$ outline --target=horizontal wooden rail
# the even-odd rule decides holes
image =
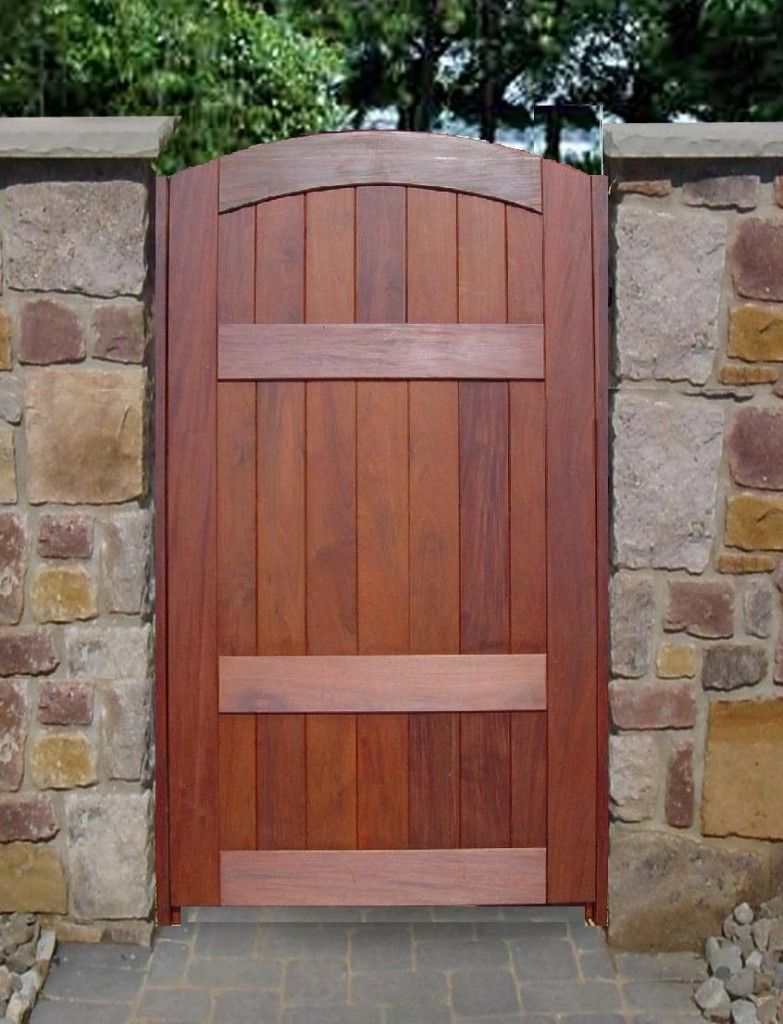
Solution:
[[[470,324],[320,324],[225,324],[218,327],[218,378],[224,380],[397,378],[506,379],[542,379],[544,375],[544,325]]]
[[[264,656],[222,656],[219,660],[219,710],[223,713],[301,713],[473,711],[529,711],[546,709],[546,656],[542,654],[512,655]]]
[[[321,905],[416,905],[543,904],[546,900],[546,848],[514,848],[510,849],[366,850],[314,851],[220,851],[220,904],[230,906]]]
[[[319,189],[368,184],[395,184],[454,190],[501,200],[536,211],[542,210],[541,159],[521,150],[457,136],[391,131],[360,131],[328,133],[266,143],[220,158],[219,210],[224,211],[278,196]]]

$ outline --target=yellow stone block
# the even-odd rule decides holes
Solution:
[[[6,310],[0,308],[0,370],[7,370],[11,368],[11,342],[12,332],[10,316]]]
[[[722,552],[717,559],[717,568],[719,572],[729,574],[744,574],[767,573],[773,572],[777,564],[777,560],[773,555],[759,554],[744,554],[733,552]]]
[[[47,568],[40,570],[33,583],[32,590],[32,606],[35,617],[41,622],[67,622],[94,618],[98,612],[95,584],[84,567],[70,567]]]
[[[747,304],[733,307],[730,314],[729,337],[729,354],[750,361],[783,361],[783,310],[774,307]]]
[[[17,493],[15,459],[14,438],[11,428],[0,426],[0,504],[14,504],[17,500]]]
[[[97,780],[95,754],[86,737],[80,734],[48,734],[37,737],[33,748],[31,763],[33,781],[40,789],[66,789],[94,784]]]
[[[56,849],[50,844],[20,843],[0,845],[0,912],[18,911],[48,913],[67,913],[67,892],[64,872]]]
[[[726,364],[719,370],[719,381],[725,385],[753,385],[767,383],[775,383],[778,379],[779,371],[771,367],[742,364]]]
[[[695,677],[697,653],[695,647],[688,645],[677,645],[664,643],[659,647],[656,665],[659,678],[690,678]]]
[[[762,497],[751,494],[740,494],[729,498],[726,527],[726,543],[730,546],[746,550],[783,550],[783,498]]]

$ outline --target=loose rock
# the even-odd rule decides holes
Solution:
[[[716,977],[710,977],[702,983],[695,995],[695,1000],[707,1020],[719,1022],[729,1020],[731,1012],[731,1001],[722,981]]]

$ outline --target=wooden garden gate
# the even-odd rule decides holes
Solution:
[[[606,851],[605,717],[606,575],[606,181],[511,149],[456,137],[383,132],[319,135],[258,146],[160,180],[158,192],[157,469],[158,549],[158,875],[160,920],[169,920],[184,905],[253,904],[577,903],[600,920],[604,916]]]

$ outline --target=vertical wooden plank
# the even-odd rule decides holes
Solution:
[[[507,230],[508,290],[508,323],[541,323],[543,319],[543,219],[541,215],[515,206],[506,206]]]
[[[155,723],[156,735],[155,780],[156,798],[155,802],[156,920],[161,927],[172,923],[169,860],[169,784],[167,703],[168,699],[167,630],[167,522],[166,477],[167,452],[166,435],[168,281],[169,181],[164,177],[157,177],[155,196],[155,294],[154,301],[155,357],[154,428],[155,432],[154,484],[155,602]]]
[[[589,176],[563,165],[543,162],[546,383],[547,531],[548,782],[547,895],[549,902],[591,902],[596,896],[596,614],[595,407],[593,333],[593,286],[591,266],[591,201]]]
[[[459,653],[459,509],[458,386],[457,382],[411,381],[409,387],[410,477],[410,649],[412,653]],[[409,716],[410,785],[409,844],[415,848],[446,848],[459,846],[459,715],[434,713]],[[457,197],[452,193],[413,188],[407,189],[407,319],[411,322],[456,322],[458,314],[457,295]]]
[[[256,647],[256,576],[254,558],[256,543],[255,490],[256,484],[255,385],[244,382],[217,384],[217,631],[218,653],[229,655],[254,654]],[[256,827],[255,716],[233,715],[219,717],[219,812],[221,849],[255,849]],[[218,226],[218,322],[252,322],[254,311],[254,275],[255,233],[254,210],[250,207],[220,215]]]
[[[546,797],[547,771],[547,721],[545,712],[516,712],[511,714],[511,845],[517,847],[546,847],[547,802]]]
[[[357,654],[356,554],[356,384],[346,381],[310,382],[306,387],[307,635],[309,653]],[[310,849],[356,848],[356,715],[309,715],[306,722],[307,842]],[[355,245],[355,189],[335,189],[306,196],[306,246],[305,313],[308,322],[353,322],[355,317],[354,283]]]
[[[509,392],[507,383],[483,382],[461,382],[459,386],[460,488],[460,534],[461,650],[465,653],[500,653],[509,651]],[[510,844],[510,714],[461,715],[461,846],[505,846]],[[504,322],[507,317],[505,207],[500,203],[469,196],[458,197],[459,274],[459,322]]]
[[[300,382],[260,382],[257,386],[257,411],[258,631],[257,654],[306,654],[305,509],[305,384]],[[297,849],[306,847],[305,722],[304,715],[265,715],[257,717],[258,793],[257,846],[262,849]],[[304,197],[292,195],[256,206],[256,322],[301,322],[304,318]]]
[[[168,385],[168,546],[169,556],[168,601],[173,612],[169,617],[169,753],[172,764],[189,767],[170,776],[172,902],[175,906],[215,904],[219,898],[218,827],[218,739],[216,619],[216,377],[218,161],[175,174],[170,183]]]

